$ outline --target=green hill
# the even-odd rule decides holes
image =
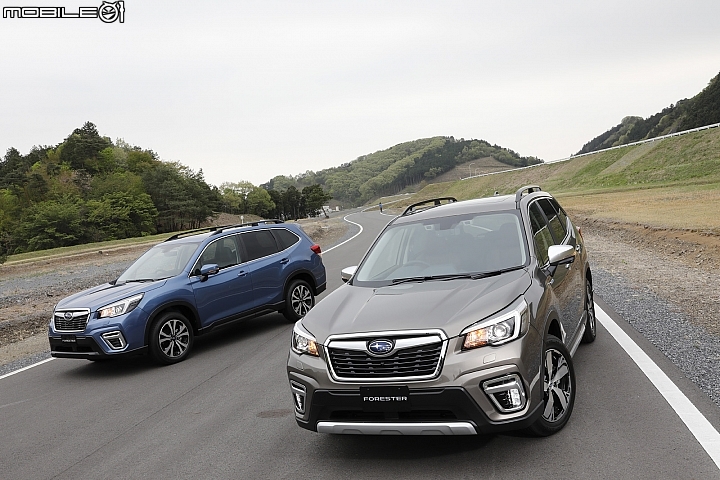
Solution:
[[[461,200],[492,195],[495,190],[503,194],[513,193],[523,185],[536,184],[564,199],[563,204],[588,212],[599,217],[614,218],[629,222],[640,222],[659,227],[701,229],[720,234],[720,218],[716,213],[720,192],[720,127],[684,135],[574,158],[567,161],[542,164],[534,167],[465,180],[429,185],[410,198],[398,203],[398,207],[422,200],[443,196],[453,196]]]
[[[296,176],[278,176],[261,186],[269,190],[286,190],[290,185],[300,189],[308,185],[319,184],[338,201],[347,205],[359,205],[370,199],[398,193],[407,187],[425,181],[429,181],[450,171],[457,166],[478,160],[478,165],[489,157],[510,167],[520,167],[543,162],[535,157],[522,157],[513,151],[481,140],[457,140],[452,137],[433,137],[402,143],[388,149],[359,157],[355,160],[340,166],[315,172],[310,171]]]
[[[676,132],[704,126],[720,122],[720,74],[711,80],[706,88],[692,99],[684,99],[645,119],[635,116],[629,116],[624,118],[621,123],[585,144],[578,153],[581,154],[652,138]]]

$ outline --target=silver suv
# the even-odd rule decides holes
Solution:
[[[459,202],[450,197],[413,204],[383,230],[358,266],[342,270],[346,284],[329,295],[294,326],[287,369],[298,426],[318,432],[341,434],[428,434],[463,435],[522,429],[544,437],[562,429],[572,413],[576,390],[572,357],[580,342],[593,342],[596,334],[591,271],[582,237],[555,199],[537,186],[526,186],[514,194]]]

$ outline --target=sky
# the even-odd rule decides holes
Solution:
[[[176,161],[203,172],[208,183],[249,181],[258,186],[277,175],[293,175],[335,166],[406,141],[435,136],[481,139],[546,161],[564,158],[629,115],[648,117],[675,102],[698,94],[720,70],[720,1],[688,0],[681,3],[662,0],[618,0],[416,1],[191,1],[125,0],[124,22],[104,23],[96,18],[0,18],[0,156],[12,146],[25,155],[35,145],[56,145],[87,121],[93,122],[102,135],[155,151],[163,161]],[[82,7],[99,7],[103,0],[0,0],[0,6],[62,6],[69,14]]]

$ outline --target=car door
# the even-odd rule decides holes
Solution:
[[[228,235],[208,244],[194,266],[191,275],[191,281],[202,328],[220,320],[235,317],[252,308],[254,299],[252,281],[237,241],[237,235]],[[199,274],[202,265],[217,264],[219,268],[219,272],[204,277]]]
[[[564,341],[569,342],[573,339],[578,327],[579,316],[576,312],[577,306],[581,299],[582,287],[578,288],[576,276],[577,268],[572,264],[558,266],[547,284],[553,291],[558,303],[557,309],[565,336]],[[574,237],[568,238],[565,229],[562,225],[557,213],[547,199],[541,199],[530,204],[529,211],[534,240],[537,248],[537,253],[540,259],[539,263],[547,265],[548,261],[548,248],[552,245],[572,244]]]
[[[285,267],[289,262],[289,258],[281,253],[278,244],[269,229],[264,229],[241,233],[239,237],[248,259],[247,268],[252,280],[253,288],[253,307],[260,307],[266,305],[270,305],[281,302],[283,298],[284,279],[282,275]]]

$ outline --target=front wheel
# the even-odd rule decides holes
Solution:
[[[595,340],[597,332],[596,331],[596,319],[594,303],[592,283],[588,280],[586,280],[586,289],[585,308],[584,310],[586,319],[585,330],[582,339],[582,343],[591,343]]]
[[[167,365],[179,362],[185,359],[188,355],[193,345],[194,340],[194,336],[191,324],[186,317],[178,312],[168,312],[161,315],[152,327],[150,337],[150,352],[154,360],[163,365]]]
[[[573,409],[575,396],[575,378],[572,360],[566,347],[558,338],[550,335],[546,340],[543,355],[543,413],[529,429],[532,434],[539,436],[549,436],[561,430],[568,421]]]
[[[315,304],[315,299],[312,289],[308,283],[303,280],[298,279],[291,283],[286,295],[283,313],[286,318],[293,323],[304,317],[307,313]]]

